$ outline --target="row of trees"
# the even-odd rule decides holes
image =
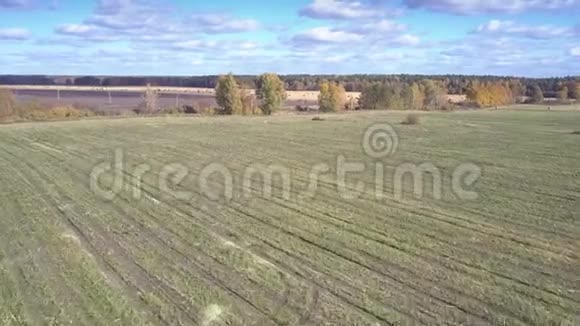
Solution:
[[[449,104],[446,97],[447,93],[444,85],[440,82],[432,80],[425,80],[409,85],[400,82],[384,83],[373,83],[362,90],[358,103],[354,103],[354,99],[348,99],[344,86],[334,81],[321,81],[319,98],[319,112],[336,112],[351,109],[383,110],[396,109],[434,110],[447,108]],[[232,74],[220,76],[216,88],[216,99],[222,114],[254,114],[256,105],[247,100],[253,95],[242,89]],[[275,74],[267,73],[260,76],[255,93],[255,98],[258,102],[257,106],[263,114],[269,115],[279,110],[286,97],[283,81]]]
[[[448,94],[465,94],[474,82],[485,83],[492,83],[516,79],[508,77],[487,76],[439,75],[372,75],[360,74],[358,75],[292,75],[280,76],[285,89],[298,91],[309,90],[318,90],[325,80],[331,81],[341,84],[348,91],[362,91],[366,88],[377,83],[383,84],[398,83],[405,84],[409,86],[427,79],[435,81],[444,86]],[[0,84],[20,84],[43,85],[65,84],[83,86],[144,86],[148,84],[159,86],[176,87],[187,87],[216,88],[220,76],[165,77],[123,76],[106,76],[102,77],[96,76],[72,77],[0,75]],[[524,87],[525,95],[530,96],[534,86],[538,85],[547,97],[556,97],[565,85],[569,91],[568,98],[578,99],[578,95],[574,91],[580,83],[580,77],[541,78],[540,79],[524,78],[518,79]],[[256,88],[261,76],[242,75],[235,77],[241,88],[251,89]]]
[[[246,90],[242,90],[232,74],[225,75],[220,77],[216,86],[216,100],[221,109],[221,113],[226,115],[237,114],[249,115],[257,113],[258,109],[265,115],[269,115],[280,109],[283,102],[286,98],[286,94],[282,80],[276,74],[270,73],[265,73],[259,77],[256,90],[255,95]]]
[[[377,83],[363,89],[359,102],[360,109],[369,109],[373,110],[382,109],[400,109],[423,110],[432,110],[447,109],[449,105],[447,98],[447,91],[442,83],[434,80],[426,79],[408,85],[404,83]]]
[[[503,80],[488,82],[473,81],[466,91],[467,96],[469,101],[480,107],[487,107],[507,105],[523,101],[526,96],[528,101],[534,103],[540,103],[544,101],[545,94],[539,84],[536,84],[526,87],[520,80],[514,79]],[[580,84],[574,81],[570,81],[566,83],[560,83],[556,95],[557,99],[561,101],[565,101],[569,99],[580,99],[579,95],[580,91]]]
[[[559,91],[558,89],[557,96],[558,100],[563,101],[570,99],[580,99],[580,83],[572,82],[574,81],[570,81],[566,83],[560,83],[559,86]]]
[[[323,112],[337,112],[345,109],[384,110],[432,110],[447,109],[449,105],[445,88],[441,82],[430,80],[424,80],[408,85],[400,82],[382,83],[374,83],[363,89],[357,105],[347,99],[345,88],[339,83],[332,81],[324,81],[321,85],[319,99],[319,109]]]
[[[526,92],[526,90],[519,80],[509,80],[507,81],[481,82],[473,82],[468,89],[466,93],[468,100],[472,103],[480,107],[486,107],[499,106],[511,104],[518,102]],[[535,97],[539,96],[536,93],[537,88],[535,86],[533,92]]]

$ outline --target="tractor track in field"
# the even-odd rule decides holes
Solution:
[[[489,233],[484,231],[475,229],[472,227],[461,224],[465,223],[469,225],[473,225],[473,221],[472,221],[448,214],[437,212],[443,217],[450,219],[460,219],[461,223],[447,220],[442,218],[436,219],[440,222],[448,224],[459,228],[463,228],[472,232],[476,232],[488,236],[492,236],[501,238],[507,241],[512,241],[521,244],[525,244],[541,250],[545,250],[555,254],[560,254],[560,252],[555,252],[549,247],[541,246],[546,241],[543,239],[538,239],[534,241],[538,244],[533,244],[526,240],[519,240],[518,237],[524,237],[518,233],[510,237],[499,234],[497,232],[493,233]],[[407,211],[427,219],[432,217],[425,212],[416,210],[409,210]],[[389,204],[396,202],[398,202],[398,208],[405,210],[408,206],[401,202],[390,200]],[[337,186],[334,184],[328,184],[321,180],[320,179],[321,186],[327,186],[332,188]],[[495,231],[495,227],[489,224],[477,224]],[[336,200],[335,198],[325,197],[328,200]],[[525,238],[530,238],[530,236],[526,234]],[[504,233],[507,230],[503,229]],[[361,200],[365,200],[363,197]],[[431,210],[429,213],[433,213]],[[540,247],[536,246],[540,244]]]
[[[141,232],[145,232],[152,238],[157,240],[161,244],[175,253],[181,256],[181,263],[187,265],[188,268],[192,268],[201,273],[209,280],[248,305],[278,325],[273,315],[269,314],[248,300],[237,291],[227,286],[219,279],[215,278],[207,268],[203,269],[200,264],[192,265],[189,257],[169,244],[168,242],[160,237],[156,234],[142,227],[139,228]],[[70,216],[72,211],[68,209],[66,210],[60,210],[66,217],[67,222],[75,233],[79,233],[81,239],[88,242],[94,249],[96,248],[82,230],[83,227],[76,224],[75,219]],[[112,245],[113,240],[108,240],[104,246],[108,248],[114,248],[118,246]],[[36,168],[29,165],[29,167],[45,177],[47,181],[49,178]],[[112,207],[120,213],[125,216],[127,215],[120,211],[121,208],[113,205]],[[284,297],[278,306],[279,307],[284,307]],[[53,204],[58,205],[59,200],[53,199]],[[64,191],[58,185],[54,186],[60,191]],[[143,273],[147,273],[143,267],[139,266]],[[118,256],[121,249],[114,250]],[[101,257],[102,254],[95,252],[97,257]],[[112,267],[109,263],[105,261],[108,267]],[[90,229],[96,229],[96,226],[91,226]],[[194,314],[195,315],[199,315],[199,310]],[[71,169],[70,173],[76,173]],[[183,240],[182,238],[175,234],[174,235]],[[155,284],[159,282],[159,280],[155,280]],[[177,306],[179,306],[176,302],[172,302]],[[114,273],[119,273],[115,269]],[[104,232],[96,232],[100,234]],[[82,182],[83,180],[77,180]],[[150,274],[148,277],[152,277]]]
[[[396,239],[392,242],[388,242],[379,238],[370,237],[366,234],[359,232],[356,229],[346,231],[361,237],[366,237],[367,239],[403,252],[407,254],[428,262],[433,265],[436,264],[446,268],[446,264],[437,259],[438,255],[468,269],[473,269],[474,271],[485,272],[499,278],[531,288],[552,295],[568,300],[576,304],[580,304],[580,302],[575,299],[554,291],[542,288],[538,286],[522,280],[490,270],[482,266],[466,262],[449,255],[439,252],[434,251],[417,243],[417,247],[429,254],[429,256],[421,255],[408,250],[394,243],[405,243],[405,239]],[[288,206],[283,202],[277,202],[277,204],[295,212],[316,220],[316,217],[296,208]],[[545,302],[545,303],[556,306],[568,312],[572,312],[571,308],[560,306],[556,303],[552,302]],[[365,229],[361,227],[369,232],[383,237],[389,236],[379,231]],[[467,270],[465,274],[477,278],[475,273]],[[529,296],[537,300],[541,300],[539,297]],[[336,218],[338,221],[345,222],[344,220]],[[374,258],[383,261],[379,256]],[[336,224],[334,225],[340,228],[340,225]],[[438,239],[438,241],[443,241]]]
[[[438,324],[445,320],[466,324],[547,324],[573,320],[580,298],[574,290],[575,268],[580,262],[576,252],[578,227],[564,217],[574,195],[565,186],[565,172],[574,166],[550,147],[521,146],[513,153],[534,152],[539,161],[512,166],[520,157],[512,154],[503,162],[467,149],[465,157],[486,165],[483,204],[392,198],[389,190],[390,176],[382,186],[386,196],[382,202],[372,197],[369,190],[353,202],[339,199],[334,179],[320,177],[316,197],[309,201],[299,196],[301,188],[291,189],[292,201],[259,196],[260,182],[251,182],[252,198],[218,202],[207,199],[191,178],[173,189],[191,192],[194,200],[183,201],[164,196],[155,182],[164,163],[182,162],[191,172],[199,173],[204,163],[223,163],[235,174],[254,162],[292,166],[292,181],[304,186],[308,184],[309,160],[333,164],[332,157],[340,153],[352,160],[362,155],[360,144],[354,148],[355,132],[330,128],[319,137],[303,137],[326,125],[303,125],[290,129],[266,124],[264,134],[248,128],[252,121],[232,124],[229,129],[194,123],[200,130],[186,131],[190,123],[175,124],[170,130],[158,127],[162,122],[146,120],[146,128],[121,127],[120,123],[106,124],[106,129],[78,129],[39,128],[7,131],[0,154],[10,160],[23,180],[11,179],[14,184],[27,184],[26,193],[38,188],[38,205],[57,217],[61,226],[95,259],[106,280],[112,277],[132,306],[141,305],[153,322],[169,324],[180,319],[189,324],[203,324],[208,302],[222,305],[218,311],[234,318],[237,311],[248,311],[237,319],[257,320],[263,324],[281,324],[291,320],[300,325],[327,319],[333,312],[350,313],[364,324]],[[108,160],[114,148],[125,148],[124,158],[130,163],[122,173],[126,188],[112,201],[104,201],[88,191],[88,171],[96,160]],[[450,157],[461,154],[457,141],[450,144],[448,152],[424,144],[441,144],[442,139],[412,143],[383,165],[392,170],[400,159],[414,160],[426,156],[449,168]],[[153,168],[143,180],[141,202],[130,196],[134,186],[131,169],[141,162]],[[82,283],[51,278],[56,283],[66,282],[69,293],[85,302],[71,300],[70,310],[85,310],[84,318],[92,318],[89,303],[74,286]],[[547,177],[530,175],[550,167],[544,151],[562,162],[562,171]],[[199,287],[217,301],[209,302],[191,294]],[[243,131],[248,140],[229,144],[227,137]],[[400,127],[402,135],[421,135],[426,131]],[[489,141],[466,135],[487,150]],[[212,179],[209,187],[222,192],[222,184]],[[366,172],[357,179],[368,184],[372,175]],[[546,181],[546,188],[535,189],[533,182]],[[38,260],[49,269],[63,268]],[[283,187],[275,182],[273,191],[278,194]],[[547,200],[542,204],[533,204],[538,199]],[[48,259],[61,265],[58,257]],[[148,292],[159,296],[147,297]]]
[[[457,216],[440,212],[436,212],[442,217],[446,217],[447,219],[440,218],[438,221],[457,227],[464,228],[470,231],[501,238],[505,240],[534,247],[540,250],[544,250],[556,254],[561,254],[553,250],[553,248],[545,246],[546,242],[545,239],[535,239],[528,234],[524,234],[512,233],[517,228],[511,227],[509,229],[503,228],[503,232],[510,232],[512,236],[506,236],[499,233],[489,233],[485,231],[475,229],[474,226],[481,226],[487,229],[494,230],[498,227],[488,223],[482,223],[474,224],[474,221]],[[472,215],[479,216],[492,221],[500,221],[503,223],[509,223],[519,228],[534,229],[542,233],[549,233],[568,238],[577,241],[573,236],[559,232],[543,228],[539,228],[532,224],[524,224],[498,218],[489,214],[484,214],[480,211],[468,210]],[[434,212],[430,210],[410,210],[408,211],[426,218],[430,218],[429,214]],[[336,184],[330,184],[319,179],[319,185],[326,186],[336,189]],[[391,205],[394,202],[399,202],[401,206],[405,204],[393,198],[388,198]],[[528,240],[521,240],[518,238],[534,240],[534,244]],[[169,152],[173,155],[180,154],[175,152]],[[258,158],[255,158],[255,161],[262,161]],[[577,258],[577,256],[568,256],[571,258]],[[369,200],[362,197],[361,200]]]
[[[458,263],[463,264],[468,267],[475,268],[480,268],[477,266],[470,266],[470,265],[460,261],[455,261]],[[508,279],[510,279],[501,274],[497,273],[494,274],[492,271],[486,271],[493,274],[498,277],[502,277]],[[511,279],[512,281],[517,282],[518,282],[523,285],[533,287],[528,284],[524,282],[518,281],[520,280]],[[424,257],[418,257],[428,261],[430,260]],[[539,300],[533,296],[530,297]],[[565,307],[561,307],[562,309],[566,309]],[[381,243],[386,245],[388,245],[385,243]],[[402,249],[400,248],[396,248],[400,250]],[[555,304],[553,303],[549,303],[553,305]],[[449,257],[447,258],[451,258],[453,257]],[[540,289],[538,290],[542,290],[544,289]],[[409,254],[409,252],[406,253]]]
[[[84,247],[95,257],[103,273],[119,281],[119,284],[124,284],[124,292],[136,303],[144,300],[138,296],[144,289],[154,289],[159,287],[163,288],[165,293],[170,292],[166,287],[162,286],[163,282],[149,275],[145,269],[133,260],[128,257],[123,248],[103,235],[107,233],[92,225],[87,229],[91,230],[95,229],[101,232],[83,232],[88,227],[81,224],[76,213],[70,213],[71,210],[61,211],[61,221],[68,227],[68,231],[76,233]],[[44,185],[49,184],[50,180],[44,173],[32,165],[21,159],[20,162],[23,162],[29,169],[29,171],[36,173]],[[62,198],[57,198],[52,195],[48,195],[44,192],[41,192],[43,198],[54,207],[58,208],[63,202]],[[122,265],[122,267],[118,267],[111,263],[107,258],[112,256],[111,251],[119,258],[118,264]],[[171,295],[168,295],[168,299],[177,307],[181,306],[182,298],[171,299]],[[119,269],[130,271],[133,278],[129,279],[122,274]],[[195,319],[188,318],[191,322],[196,323]],[[18,157],[10,153],[16,160]],[[181,309],[184,313],[188,309]],[[154,312],[149,311],[150,314],[155,315]],[[107,247],[108,251],[102,251]]]
[[[378,316],[375,315],[374,317],[379,320],[385,321],[382,317]],[[301,317],[301,322],[304,323],[306,322],[304,316],[302,319]],[[253,306],[256,308],[258,307]],[[205,227],[207,227],[206,225]],[[259,311],[259,308],[258,309]]]
[[[52,283],[59,284],[59,300],[65,300],[60,303],[68,306],[72,306],[80,310],[81,304],[86,307],[87,299],[81,291],[74,287],[58,268],[53,261],[55,258],[54,253],[50,254],[44,246],[40,244],[38,239],[33,235],[34,231],[30,230],[27,236],[28,241],[37,244],[32,246],[39,249],[29,253],[29,257],[31,258],[33,263],[36,261],[42,262],[42,268],[45,273],[50,276]],[[28,186],[32,192],[36,192],[36,196],[26,197],[27,199],[40,200],[50,205],[56,214],[61,211],[61,207],[53,206],[54,201],[47,195],[43,188],[39,188],[37,183],[33,183],[26,177],[22,174],[20,170],[15,167],[11,167],[16,175],[20,177]],[[79,238],[80,235],[74,232],[74,229],[67,229],[65,235],[73,237],[75,242],[82,245]],[[29,221],[36,227],[44,222],[37,219]],[[24,223],[20,222],[20,227],[28,225],[30,223]],[[91,260],[96,258],[89,253]],[[96,323],[95,319],[91,319],[91,323]],[[20,273],[22,278],[25,278],[24,273]],[[83,318],[85,324],[90,322]],[[39,296],[39,293],[35,293],[34,296]],[[61,219],[60,223],[66,223]],[[30,296],[25,301],[30,300]],[[58,226],[62,228],[62,224]]]

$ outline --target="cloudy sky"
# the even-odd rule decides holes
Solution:
[[[264,72],[326,74],[367,73],[477,74],[533,76],[580,75],[580,0],[269,0],[33,0],[0,0],[0,73],[39,74],[184,75],[217,74],[230,71],[239,74],[252,74]]]

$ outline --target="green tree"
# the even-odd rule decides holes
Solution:
[[[544,100],[544,95],[542,90],[537,84],[533,86],[532,91],[531,99],[533,103],[542,103]]]
[[[278,110],[279,110],[283,102],[286,98],[286,93],[284,88],[284,84],[280,78],[276,74],[272,73],[265,73],[259,77],[257,84],[256,97],[261,101],[260,108],[265,115],[269,115]]]
[[[322,112],[336,112],[340,111],[344,108],[346,101],[346,92],[343,86],[337,83],[333,82],[323,81],[320,87],[319,102],[319,110]]]
[[[560,101],[564,101],[568,99],[569,92],[568,87],[564,86],[558,91],[557,95],[557,99]]]
[[[240,90],[238,85],[233,75],[231,74],[220,76],[215,90],[216,94],[216,100],[218,104],[222,109],[222,113],[228,115],[241,113],[243,108],[242,105],[242,99]]]
[[[432,80],[423,80],[422,83],[424,87],[424,93],[425,97],[424,104],[424,109],[429,110],[433,110],[444,109],[448,104],[447,97],[446,99],[447,93],[446,88],[440,83],[436,81]]]
[[[382,108],[386,108],[386,101],[384,98],[385,90],[383,85],[376,83],[365,87],[361,93],[359,100],[359,104],[360,108],[367,110],[376,110]]]
[[[11,91],[6,89],[0,89],[0,119],[3,119],[8,118],[14,115],[15,113],[15,103],[13,95]]]
[[[385,110],[390,109],[401,109],[409,105],[411,101],[411,95],[409,91],[405,89],[401,83],[397,82],[389,83],[374,83],[364,88],[359,99],[359,104],[362,109],[374,110],[381,109]]]

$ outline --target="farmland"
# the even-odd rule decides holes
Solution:
[[[26,103],[37,102],[45,106],[76,105],[102,110],[122,112],[133,109],[143,101],[143,97],[146,87],[104,87],[82,86],[46,86],[24,85],[0,85],[0,89],[11,89],[19,103]],[[206,88],[160,87],[154,87],[160,94],[159,104],[160,108],[174,107],[184,105],[197,105],[203,107],[216,107],[214,89]],[[291,108],[297,105],[308,106],[317,106],[319,91],[286,91],[287,98],[283,106]],[[347,99],[356,101],[361,94],[358,92],[347,92]],[[246,90],[251,93],[255,90]]]
[[[316,122],[308,115],[262,117],[132,118],[0,125],[0,325],[342,325],[439,324],[578,325],[580,255],[580,134],[580,116],[577,110],[548,111],[533,107],[505,110],[444,113],[421,113],[420,125],[400,125],[407,113],[387,112],[331,114]],[[392,172],[403,163],[434,164],[442,173],[442,199],[436,199],[428,190],[420,199],[413,196],[406,182],[404,197],[395,196],[396,181]],[[390,156],[377,159],[365,154],[362,143],[366,128],[377,123],[389,123],[395,130],[400,144]],[[283,180],[274,179],[272,197],[264,196],[258,179],[247,185],[241,180],[245,170],[257,164],[287,167],[292,179],[288,198],[283,198]],[[96,194],[90,177],[102,163],[114,164],[117,153],[122,153],[121,187],[112,199]],[[466,162],[481,168],[481,177],[468,187],[478,198],[461,199],[451,190],[453,169]],[[344,199],[337,190],[337,157],[366,165],[365,171],[348,174],[348,189],[355,190],[357,183],[366,185],[359,197]],[[198,177],[211,164],[225,168],[233,177],[231,196],[208,197],[207,186],[215,193],[228,192],[224,178],[212,176],[204,187]],[[302,196],[312,180],[312,167],[326,163],[330,169],[320,176],[313,196]],[[376,163],[384,165],[383,197],[377,198]],[[115,187],[114,173],[103,173],[101,187]],[[175,179],[166,167],[187,169],[186,177]],[[160,180],[166,180],[173,193],[189,193],[186,199],[168,194]]]

